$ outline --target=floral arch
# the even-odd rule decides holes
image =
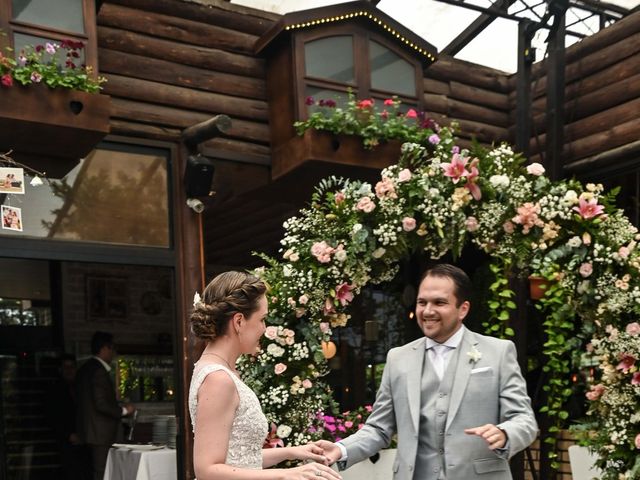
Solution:
[[[329,370],[321,346],[330,339],[331,330],[348,324],[348,304],[365,285],[384,282],[396,275],[398,262],[412,252],[422,252],[435,260],[450,252],[456,257],[470,241],[488,254],[495,278],[489,290],[487,333],[508,338],[514,334],[508,323],[510,311],[516,307],[507,279],[515,273],[540,275],[550,283],[538,305],[544,320],[548,402],[544,409],[552,422],[552,433],[563,427],[569,415],[564,406],[571,393],[572,354],[596,365],[589,394],[589,420],[581,425],[583,441],[598,453],[606,479],[640,478],[640,324],[640,251],[636,250],[637,230],[614,204],[615,192],[604,192],[602,186],[570,180],[550,181],[540,164],[527,165],[506,143],[490,150],[477,146],[465,151],[457,147],[451,130],[444,128],[430,137],[426,147],[405,142],[399,163],[384,169],[377,185],[329,177],[320,183],[311,199],[311,206],[285,222],[281,259],[263,257],[268,265],[256,271],[270,286],[269,324],[262,353],[240,365],[246,380],[257,391],[267,417],[275,426],[270,439],[298,445],[316,437],[320,428],[317,413],[333,404],[330,390],[321,378]]]

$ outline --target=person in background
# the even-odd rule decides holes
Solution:
[[[62,480],[87,480],[83,474],[86,470],[86,465],[82,465],[86,458],[77,433],[76,422],[77,410],[75,388],[75,379],[77,370],[75,356],[70,354],[62,354],[58,360],[58,376],[47,392],[47,416],[56,438],[60,455],[62,474]]]
[[[398,435],[398,453],[393,467],[395,480],[510,480],[511,476],[508,459],[531,444],[537,435],[537,424],[517,360],[516,349],[512,342],[474,333],[462,325],[470,309],[471,283],[466,273],[453,265],[439,264],[426,271],[420,284],[416,304],[416,321],[425,336],[404,346],[390,350],[372,412],[361,430],[337,443],[322,440],[317,442],[331,462],[338,461],[338,469],[344,469],[371,456],[389,444],[394,434]]]
[[[96,331],[93,336],[91,342],[91,352],[93,356],[82,365],[77,374],[76,385],[77,415],[77,426],[80,443],[87,445],[90,457],[91,471],[93,480],[102,480],[110,446],[122,436],[122,417],[130,415],[135,411],[135,407],[131,404],[120,405],[117,400],[115,387],[110,374],[111,370],[111,363],[115,357],[116,352],[112,334],[105,332]]]

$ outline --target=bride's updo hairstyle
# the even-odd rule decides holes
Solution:
[[[258,309],[258,301],[266,293],[266,287],[263,281],[252,275],[243,272],[229,271],[216,276],[206,287],[199,302],[195,304],[190,319],[192,330],[196,337],[203,340],[210,341],[225,334],[228,329],[230,319],[237,313],[241,313],[247,318]]]

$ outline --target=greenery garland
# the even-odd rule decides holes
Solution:
[[[257,392],[270,421],[274,423],[271,439],[299,445],[323,434],[322,412],[334,407],[330,390],[321,378],[328,371],[321,345],[330,339],[331,330],[348,324],[348,305],[364,286],[393,279],[399,261],[416,251],[437,259],[450,252],[457,256],[470,241],[489,255],[495,279],[489,290],[487,331],[500,337],[514,334],[506,322],[515,305],[507,281],[514,269],[546,277],[552,282],[538,306],[545,316],[544,370],[549,374],[545,412],[553,421],[553,433],[563,427],[567,418],[566,401],[571,392],[571,355],[593,335],[592,361],[599,365],[599,372],[590,381],[598,391],[589,396],[593,422],[588,426],[599,435],[585,435],[583,441],[599,455],[604,480],[637,478],[640,445],[640,375],[636,363],[640,357],[640,337],[640,326],[634,320],[640,312],[640,255],[635,246],[637,230],[613,203],[614,192],[605,194],[601,185],[586,185],[574,180],[550,181],[539,164],[528,165],[506,144],[487,150],[477,146],[470,151],[457,148],[452,130],[435,128],[426,146],[404,143],[399,163],[384,169],[377,185],[331,177],[319,183],[310,206],[286,222],[280,259],[263,257],[268,265],[256,271],[270,286],[270,311],[262,354],[240,366],[246,379]],[[618,430],[620,412],[635,411]],[[617,344],[611,333],[624,337],[626,343]],[[618,399],[624,393],[624,409]]]

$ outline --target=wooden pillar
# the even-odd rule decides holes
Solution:
[[[535,60],[535,49],[533,49],[531,43],[533,35],[535,31],[535,24],[527,19],[519,21],[518,30],[518,65],[516,85],[516,150],[522,153],[527,160],[529,156],[529,147],[531,135],[531,124],[532,120],[531,111],[531,68],[532,64]]]
[[[554,26],[549,35],[548,49],[549,53],[547,79],[547,106],[546,110],[547,120],[546,154],[547,174],[553,180],[559,180],[562,175],[562,152],[564,145],[564,116],[565,82],[565,14],[563,10],[555,13]],[[556,3],[558,9],[562,9],[561,0]]]

